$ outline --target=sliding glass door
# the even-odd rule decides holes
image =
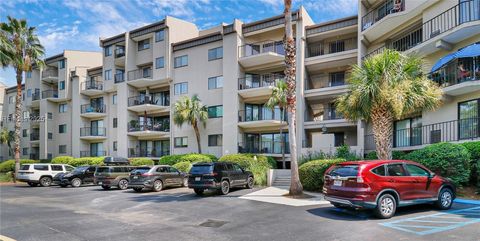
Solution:
[[[480,124],[479,120],[480,106],[480,99],[475,99],[477,100],[472,100],[460,103],[458,108],[459,118],[458,123],[459,121],[459,139],[464,139],[475,138],[480,136]]]

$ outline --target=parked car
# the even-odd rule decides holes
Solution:
[[[117,187],[122,190],[128,189],[129,178],[130,172],[136,167],[130,166],[99,166],[96,170],[94,176],[94,185],[101,185],[102,188],[106,190],[110,189],[112,187]]]
[[[60,173],[64,173],[72,171],[74,167],[64,164],[45,164],[39,163],[37,164],[24,164],[20,166],[20,169],[16,178],[18,181],[27,182],[29,186],[35,187],[39,184],[44,187],[51,186],[54,176]]]
[[[186,186],[188,181],[187,174],[179,171],[175,168],[167,165],[158,165],[151,167],[139,167],[130,172],[130,181],[129,186],[133,188],[135,191],[139,192],[145,189],[150,189],[156,192],[161,191],[164,187],[175,186]]]
[[[205,190],[210,189],[218,190],[220,193],[224,195],[229,193],[231,187],[243,186],[247,188],[253,188],[254,184],[254,177],[252,173],[243,169],[237,163],[221,162],[214,162],[212,163],[198,163],[193,165],[190,171],[188,179],[188,187],[193,189],[197,195],[202,195]]]
[[[69,184],[73,187],[78,187],[82,185],[83,184],[89,184],[94,182],[94,175],[96,168],[96,166],[81,166],[77,167],[72,171],[68,173],[64,173],[58,174],[54,177],[54,182],[62,187],[67,187]]]
[[[435,174],[422,165],[412,161],[384,160],[378,160],[374,161],[366,161],[346,162],[335,165],[329,168],[325,173],[325,180],[323,190],[326,200],[331,202],[335,207],[349,207],[367,209],[373,209],[377,217],[386,219],[394,216],[397,207],[423,203],[432,203],[442,210],[450,209],[456,194],[456,189],[454,185],[450,180]]]

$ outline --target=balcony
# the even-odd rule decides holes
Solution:
[[[238,153],[243,153],[264,154],[273,154],[279,156],[282,154],[282,142],[280,141],[260,141],[258,142],[239,142],[238,145]],[[283,144],[284,146],[283,151],[286,155],[290,154],[289,146],[288,142],[284,142]]]
[[[106,105],[102,104],[83,104],[85,105],[81,105],[81,115],[82,117],[91,118],[98,118],[105,117],[106,115]]]
[[[417,149],[429,144],[432,144],[442,142],[456,142],[461,141],[476,140],[480,139],[480,118],[470,118],[454,120],[450,121],[431,124],[418,127],[395,130],[393,134],[393,147],[398,150],[406,150]],[[374,134],[365,135],[365,150],[375,150]]]
[[[168,150],[164,150],[152,148],[129,148],[128,153],[128,157],[132,158],[135,157],[142,157],[159,158],[163,156],[170,155],[170,151]]]
[[[470,58],[462,58],[455,60],[451,61],[447,64],[443,66],[429,75],[432,80],[437,83],[442,87],[445,94],[451,96],[458,96],[474,92],[480,90],[480,56]]]
[[[309,43],[307,49],[305,63],[307,70],[311,72],[316,71],[327,68],[334,68],[340,66],[347,66],[356,63],[357,53],[357,37],[352,38],[337,40],[333,40]]]
[[[58,96],[58,91],[56,90],[44,90],[46,91],[42,91],[42,99],[47,99],[51,100],[58,99],[59,95]]]
[[[348,86],[345,80],[349,76],[344,72],[335,72],[333,73],[324,73],[316,75],[313,75],[307,80],[305,85],[306,89],[304,93],[305,98],[312,100],[330,98],[344,93],[348,91]]]
[[[58,70],[53,68],[42,71],[41,78],[42,76],[42,81],[49,83],[53,83],[58,82]]]
[[[160,123],[143,123],[136,120],[133,120],[129,122],[128,127],[128,135],[133,136],[140,138],[147,139],[164,138],[169,136],[170,129],[170,125],[168,122]]]
[[[305,117],[304,121],[305,121],[304,125],[306,129],[312,129],[326,127],[330,128],[331,127],[342,127],[355,125],[355,122],[351,122],[345,119],[342,113],[337,112],[335,108],[317,108],[313,109],[309,109],[305,111]]]
[[[278,74],[263,74],[261,75],[254,74],[238,79],[238,87],[240,96],[244,98],[252,98],[262,96],[267,96],[271,95],[273,87],[280,81],[284,81],[284,75]]]
[[[40,137],[40,133],[38,132],[34,132],[30,133],[30,141],[33,142],[39,141]]]
[[[170,82],[168,82],[168,78],[157,79],[153,79],[152,73],[152,69],[153,68],[150,67],[146,68],[129,71],[128,74],[128,84],[137,88],[142,88],[154,86],[159,85],[166,85]]]
[[[238,112],[239,116],[238,122],[238,126],[244,128],[274,127],[276,128],[288,125],[287,124],[287,113],[285,109],[283,112],[283,119],[282,114],[280,109],[277,106],[273,111],[268,108],[261,108],[253,110],[252,109],[245,111],[246,110],[241,110]]]
[[[158,112],[169,111],[170,108],[169,95],[167,95],[162,98],[154,98],[153,96],[145,95],[140,95],[142,96],[137,96],[129,97],[128,100],[128,110],[136,112]]]
[[[101,95],[103,92],[103,82],[94,80],[97,78],[95,78],[81,83],[80,89],[80,93],[87,96],[92,96]]]
[[[106,156],[106,151],[80,151],[80,157],[101,157]]]
[[[120,66],[125,66],[125,48],[124,46],[120,47],[118,45],[114,51],[114,57],[115,57],[114,61],[115,65]]]
[[[362,17],[362,31],[366,30],[385,17],[391,14],[402,12],[405,10],[405,1],[401,1],[401,3],[399,4],[394,4],[394,0],[387,0],[381,4],[370,11]]]
[[[239,62],[242,66],[244,68],[249,70],[266,68],[271,67],[282,66],[283,64],[285,52],[283,45],[283,41],[266,41],[248,44],[239,47]]]
[[[95,128],[89,127],[82,127],[84,128],[80,128],[80,139],[89,141],[93,141],[106,139],[106,128],[104,127],[93,127]]]

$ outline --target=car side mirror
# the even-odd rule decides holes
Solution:
[[[435,174],[436,173],[430,172],[428,177],[431,178],[435,177],[437,175]]]

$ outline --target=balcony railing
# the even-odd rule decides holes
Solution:
[[[32,101],[40,100],[41,94],[40,92],[34,92],[32,95]]]
[[[83,104],[85,105],[81,105],[81,114],[92,113],[106,113],[106,105],[102,104]]]
[[[99,81],[90,80],[81,83],[81,89],[82,91],[89,90],[103,90],[103,82]]]
[[[238,152],[241,153],[245,153],[266,154],[282,154],[282,143],[284,146],[283,151],[286,155],[290,153],[289,146],[288,142],[274,141],[260,141],[258,142],[239,142],[238,145]]]
[[[106,151],[80,151],[80,156],[83,157],[101,157],[106,156]]]
[[[164,150],[152,148],[129,148],[128,155],[128,157],[161,157],[166,155],[170,155],[170,151],[168,150]]]
[[[42,99],[49,98],[58,98],[58,91],[56,90],[45,90],[47,91],[43,91],[42,94]]]
[[[128,81],[139,79],[152,79],[152,69],[150,68],[144,68],[146,69],[141,69],[133,70],[128,72]]]
[[[467,119],[462,119],[436,123],[417,127],[395,130],[393,134],[393,147],[406,147],[431,144],[442,142],[452,142],[464,140],[471,140],[480,138],[480,118],[465,118]],[[365,150],[374,150],[375,146],[374,137],[372,133],[365,136]]]
[[[169,95],[164,96],[159,98],[153,98],[153,96],[143,95],[139,96],[128,97],[128,105],[129,107],[133,106],[149,104],[153,105],[164,106],[169,106],[170,104],[169,99]]]
[[[437,83],[442,87],[446,87],[467,82],[472,81],[480,80],[480,71],[477,66],[480,66],[480,56],[472,58],[463,58],[460,65],[458,61],[453,61],[434,72],[429,74],[429,76],[433,81]]]
[[[31,133],[30,134],[30,141],[38,141],[40,137],[40,136],[39,132],[33,132]]]
[[[238,79],[238,85],[239,83],[238,89],[241,90],[245,89],[258,88],[270,86],[275,86],[275,84],[279,81],[283,81],[284,79],[284,75],[278,74],[263,74],[261,75],[249,75],[245,77],[241,78]]]
[[[106,136],[106,128],[104,127],[93,127],[95,128],[89,127],[82,127],[84,128],[80,128],[80,135],[81,137],[90,136]]]
[[[136,121],[130,121],[128,125],[128,132],[150,131],[169,132],[170,130],[170,124],[168,121],[161,123],[163,122],[157,123],[143,123]]]
[[[338,40],[332,41],[328,41],[316,42],[308,44],[307,53],[307,57],[312,57],[324,55],[329,54],[337,53],[350,50],[357,49],[357,38],[350,38],[348,39]]]
[[[333,108],[324,108],[322,109],[313,109],[305,111],[305,121],[310,121],[317,122],[322,121],[333,120],[344,119],[344,118],[343,114],[337,111]]]
[[[246,57],[260,54],[264,53],[273,52],[282,55],[286,54],[283,45],[283,41],[279,41],[267,40],[269,41],[258,42],[256,43],[246,44],[239,47],[239,57]]]
[[[116,83],[120,83],[125,81],[124,73],[118,73],[114,75],[114,82]]]
[[[308,83],[304,86],[306,90],[317,89],[332,87],[342,86],[346,85],[347,74],[343,72],[339,72],[338,74],[334,73],[323,74],[319,76],[316,76],[306,81]]]
[[[405,10],[405,0],[400,0],[400,3],[398,4],[395,3],[395,0],[387,0],[381,4],[370,11],[365,15],[362,18],[362,31],[363,31],[370,27],[382,19],[386,16],[391,14],[401,12]]]
[[[118,47],[114,50],[115,58],[119,58],[125,56],[125,48],[118,48]]]
[[[283,119],[282,116],[282,111],[277,107],[272,110],[268,108],[264,107],[256,111],[248,110],[250,111],[241,110],[237,113],[239,113],[239,122],[261,121],[265,120],[269,120],[286,121],[287,119],[287,112],[285,109],[283,112]]]
[[[54,69],[49,69],[42,71],[42,78],[46,78],[51,77],[58,78],[58,70]]]

